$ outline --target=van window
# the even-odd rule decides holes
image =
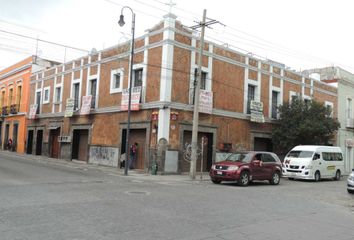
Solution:
[[[287,157],[300,158],[307,158],[312,157],[312,156],[314,152],[312,151],[300,151],[296,150],[298,151],[290,151],[287,156]]]
[[[327,152],[323,152],[322,154],[323,160],[328,161],[342,161],[343,159],[342,153]]]

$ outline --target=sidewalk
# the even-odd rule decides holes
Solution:
[[[66,166],[74,168],[89,169],[93,169],[102,171],[111,175],[118,176],[126,178],[132,178],[142,180],[147,180],[167,182],[191,182],[196,183],[204,181],[210,181],[209,175],[207,172],[203,173],[203,180],[200,179],[200,173],[197,173],[195,180],[192,180],[189,175],[185,174],[157,175],[152,175],[149,173],[144,172],[140,170],[128,170],[128,176],[124,176],[124,168],[122,169],[113,167],[91,164],[89,164],[86,162],[74,160],[72,161],[62,159],[52,158],[40,155],[25,154],[21,154],[4,150],[0,150],[0,160],[2,156],[15,156],[19,158],[34,161],[41,163],[54,165],[61,166]]]

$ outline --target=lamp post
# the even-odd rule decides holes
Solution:
[[[132,15],[132,20],[131,31],[132,35],[131,46],[130,60],[129,81],[129,88],[128,109],[127,130],[126,135],[126,158],[125,162],[124,175],[128,175],[128,167],[130,158],[129,145],[129,136],[130,128],[131,108],[131,93],[132,87],[133,73],[134,53],[134,44],[135,24],[135,14],[131,8],[127,6],[125,6],[121,9],[121,13],[120,18],[118,23],[121,27],[125,25],[124,19],[123,10],[127,8],[131,11]]]

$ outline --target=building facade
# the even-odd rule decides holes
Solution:
[[[129,42],[121,44],[32,75],[30,85],[31,94],[29,103],[38,114],[30,114],[27,126],[27,152],[69,159],[76,159],[92,163],[113,166],[118,166],[125,153],[127,118],[127,90],[129,86]],[[204,140],[197,163],[197,169],[208,170],[220,152],[242,149],[272,150],[271,133],[273,121],[277,116],[277,106],[297,96],[306,99],[315,99],[333,107],[333,115],[337,115],[337,89],[324,83],[307,77],[287,69],[284,65],[246,55],[215,43],[206,41],[202,61],[199,128],[198,141]],[[148,30],[144,36],[136,38],[133,71],[132,96],[131,128],[129,145],[138,142],[138,152],[135,167],[147,171],[153,161],[157,161],[160,172],[189,172],[189,154],[192,132],[193,104],[199,44],[199,39],[196,33],[184,27],[173,14],[167,14],[160,23]]]
[[[0,71],[0,107],[1,111],[0,128],[0,145],[2,149],[16,151],[23,154],[25,149],[26,121],[26,115],[28,111],[29,89],[30,78],[33,72],[38,71],[46,67],[52,66],[50,62],[39,58],[35,56],[31,56],[11,66]]]
[[[305,71],[305,74],[313,76],[317,78],[326,83],[336,86],[338,90],[338,120],[340,124],[337,134],[337,141],[342,150],[344,155],[345,165],[345,174],[349,174],[354,167],[354,115],[353,111],[354,105],[354,74],[351,73],[339,67],[326,67],[324,68],[314,69]]]

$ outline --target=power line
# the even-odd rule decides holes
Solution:
[[[66,45],[45,40],[28,36],[21,34],[16,33],[0,29],[0,32],[17,36],[38,41],[55,45],[76,50],[88,53],[90,52],[87,50],[74,47],[73,47]]]

